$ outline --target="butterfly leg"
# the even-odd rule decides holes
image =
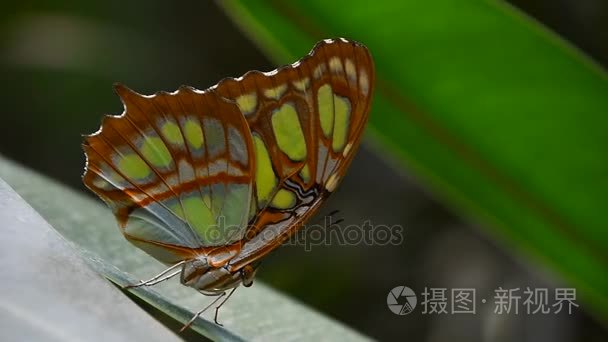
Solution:
[[[214,305],[217,302],[224,296],[226,295],[226,292],[221,292],[223,293],[217,294],[217,298],[204,308],[195,313],[195,315],[179,330],[180,334],[182,332],[189,327],[190,327],[195,320],[208,309]]]
[[[174,269],[179,267],[185,263],[185,261],[182,261],[166,269],[160,273],[153,277],[145,281],[141,280],[138,284],[131,284],[122,288],[126,289],[133,288],[143,286],[150,286],[161,282],[171,278],[180,273],[182,270],[178,270],[164,277],[163,276]]]
[[[218,322],[218,316],[219,310],[228,299],[230,298],[237,288],[238,287],[234,287],[230,292],[226,298],[215,308],[215,309],[214,321],[217,325],[224,326]]]

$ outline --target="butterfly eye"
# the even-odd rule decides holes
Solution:
[[[241,269],[241,276],[242,282],[244,287],[250,287],[253,283],[253,279],[257,270],[257,266],[255,267],[251,265],[247,265]]]

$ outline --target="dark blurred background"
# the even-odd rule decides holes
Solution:
[[[143,94],[176,89],[181,83],[204,89],[226,76],[238,76],[251,69],[270,70],[275,68],[212,1],[148,1],[144,3],[111,0],[92,2],[63,0],[55,2],[29,1],[3,3],[0,37],[0,66],[3,109],[0,113],[0,153],[72,187],[84,191],[80,178],[84,164],[80,135],[97,130],[102,114],[119,114],[123,107],[112,89],[113,82],[121,82]],[[395,170],[371,148],[363,145],[339,191],[327,202],[323,214],[339,208],[347,223],[360,223],[369,218],[374,224],[399,225],[404,226],[404,242],[399,246],[322,246],[306,252],[302,246],[285,246],[265,260],[257,277],[270,285],[372,337],[386,339],[406,337],[413,341],[538,341],[607,341],[607,329],[586,313],[584,304],[572,315],[494,315],[492,305],[478,307],[478,315],[422,315],[419,310],[407,316],[396,316],[387,309],[386,299],[389,289],[405,284],[420,294],[425,287],[453,288],[474,287],[479,298],[492,299],[496,288],[542,288],[569,287],[542,266],[510,253],[502,243],[493,241],[483,228],[465,220],[437,201],[410,175]],[[511,0],[513,4],[545,24],[604,66],[608,65],[608,3],[604,0]]]

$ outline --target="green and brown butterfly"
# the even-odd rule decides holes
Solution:
[[[170,267],[160,274],[133,286],[152,285],[179,274],[183,284],[194,288],[206,295],[218,296],[215,302],[239,285],[250,286],[261,258],[276,248],[298,230],[336,188],[356,152],[368,117],[374,82],[374,65],[368,49],[359,43],[341,38],[320,41],[307,56],[294,63],[269,72],[251,71],[238,78],[228,78],[203,91],[183,86],[173,93],[159,92],[150,96],[141,95],[119,84],[115,88],[125,107],[122,115],[105,117],[99,130],[85,138],[83,146],[87,160],[83,182],[111,208],[125,237],[136,246]]]

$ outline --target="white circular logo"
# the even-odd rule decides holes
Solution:
[[[413,311],[417,304],[417,299],[416,295],[413,290],[408,287],[404,286],[397,286],[391,290],[388,294],[387,299],[387,304],[390,310],[394,313],[398,315],[404,315],[408,314]]]

